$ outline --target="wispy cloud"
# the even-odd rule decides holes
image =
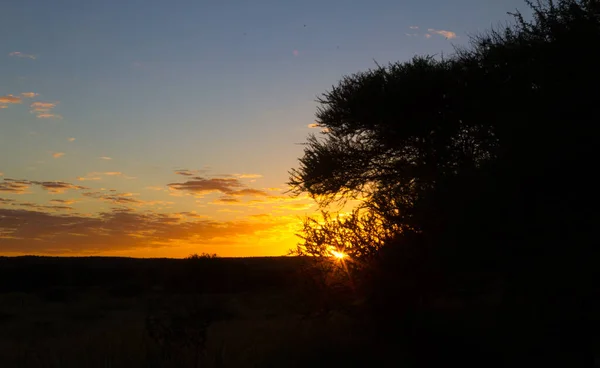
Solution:
[[[76,203],[77,201],[73,199],[51,199],[50,202],[51,203],[57,204],[68,205]]]
[[[0,215],[2,219],[3,231],[0,235],[0,249],[3,253],[70,254],[95,254],[99,252],[174,247],[183,244],[186,248],[191,245],[211,246],[216,249],[223,244],[233,245],[269,239],[284,253],[286,249],[281,249],[281,233],[289,234],[290,245],[295,241],[290,229],[291,224],[299,223],[298,219],[292,219],[287,217],[229,221],[216,221],[196,216],[192,213],[178,213],[168,214],[149,211],[142,213],[121,208],[105,211],[93,216],[86,216],[72,213],[40,211],[34,208],[0,208]]]
[[[443,30],[438,30],[430,28],[428,31],[431,34],[436,34],[444,37],[448,39],[454,39],[458,37],[456,33],[451,31]]]
[[[432,37],[432,35],[430,34],[425,34],[424,37],[428,39]]]
[[[261,178],[264,176],[260,174],[234,174],[234,176],[243,179],[254,179]]]
[[[219,192],[227,194],[231,193],[239,188],[243,188],[244,186],[237,178],[214,178],[208,179],[200,177],[195,177],[194,180],[187,181],[183,183],[172,183],[168,184],[168,187],[173,190],[190,192],[196,194],[205,194],[215,192]]]
[[[112,160],[112,158],[107,156],[102,156],[100,157],[99,158],[99,159],[104,160]]]
[[[94,181],[101,180],[101,177],[99,176],[95,173],[92,173],[92,174],[88,174],[86,177],[79,176],[75,178],[79,181]],[[92,175],[93,174],[95,174],[97,175]]]
[[[67,139],[69,142],[72,142],[76,140],[76,138],[72,137],[71,137]]]
[[[415,30],[419,29],[419,26],[409,26],[409,28]]]
[[[52,155],[54,158],[59,158],[64,156],[66,154],[63,152],[53,152]]]
[[[135,177],[128,176],[123,173],[124,172],[114,171],[108,171],[106,172],[93,172],[89,173],[85,176],[78,176],[77,179],[79,181],[94,181],[101,180],[103,176],[116,177],[121,177],[127,179],[135,179]]]
[[[24,180],[16,180],[5,178],[0,184],[0,192],[15,194],[23,194],[28,193],[28,190],[32,184],[28,181]]]
[[[62,115],[55,114],[51,111],[57,106],[58,102],[44,102],[39,101],[33,102],[30,106],[30,111],[35,114],[39,118],[45,119],[49,118],[62,119]]]
[[[18,51],[13,51],[15,52],[10,52],[8,55],[12,57],[24,58],[28,58],[34,60],[38,57],[34,56],[36,55],[28,54]]]
[[[38,93],[30,92],[25,92],[21,93],[21,96],[27,98],[33,98],[39,95]]]
[[[31,183],[39,186],[50,193],[55,194],[65,193],[66,191],[73,190],[86,190],[90,188],[81,186],[61,181],[46,181],[42,182],[38,181],[32,181]]]
[[[306,126],[309,128],[318,128],[320,127],[319,124],[315,123],[311,123]]]
[[[165,188],[158,186],[148,186],[144,188],[146,189],[156,191],[161,191],[165,189]]]
[[[0,184],[0,192],[4,192],[16,194],[22,194],[27,193],[27,189],[34,185],[38,186],[47,191],[53,194],[59,193],[63,193],[69,190],[80,190],[89,189],[89,188],[61,181],[42,181],[20,180],[5,178]]]
[[[7,108],[9,104],[18,104],[22,103],[22,98],[18,96],[15,96],[11,94],[8,95],[0,96],[0,108]]]

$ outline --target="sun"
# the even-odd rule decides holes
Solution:
[[[348,255],[342,252],[335,251],[331,251],[332,256],[338,260],[342,260],[349,256]]]

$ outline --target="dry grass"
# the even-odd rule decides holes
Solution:
[[[169,357],[160,345],[149,337],[145,323],[153,298],[146,296],[138,298],[115,298],[99,292],[91,292],[59,302],[50,302],[39,296],[27,294],[0,294],[0,366],[20,368],[55,368],[88,367],[92,368],[143,367],[264,367],[329,366],[349,359],[356,364],[359,356],[349,353],[364,342],[353,331],[351,321],[340,314],[324,319],[303,319],[290,308],[290,298],[282,294],[246,294],[211,296],[203,296],[204,302],[211,302],[225,307],[232,313],[228,319],[212,323],[207,330],[206,346],[197,362],[195,348],[172,349]],[[186,296],[170,299],[163,302],[185,307]]]

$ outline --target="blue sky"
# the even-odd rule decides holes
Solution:
[[[282,254],[296,242],[292,231],[300,216],[315,209],[307,199],[296,200],[291,208],[281,194],[289,169],[295,166],[303,148],[295,144],[305,140],[316,109],[315,99],[343,76],[381,64],[408,59],[415,55],[452,53],[452,45],[466,45],[469,36],[510,19],[505,12],[526,8],[521,0],[399,1],[188,1],[7,1],[3,3],[0,18],[0,168],[5,186],[0,188],[0,206],[16,225],[35,215],[40,222],[71,216],[71,222],[90,217],[104,219],[127,212],[133,222],[194,211],[204,217],[200,220],[176,218],[181,227],[164,242],[142,236],[146,230],[121,231],[92,242],[79,241],[91,234],[66,234],[55,225],[42,240],[16,234],[12,227],[0,232],[0,254],[40,253],[47,254],[99,254],[181,256],[190,251],[212,251],[226,255]],[[216,227],[233,222],[246,230],[195,235],[181,229],[189,221],[208,221]],[[235,178],[234,186],[214,188],[224,178]],[[57,181],[64,184],[59,191],[38,183]],[[22,180],[23,191],[9,187],[10,180]],[[63,200],[69,202],[70,209],[49,208]],[[231,192],[232,188],[254,189],[262,193]],[[116,198],[99,194],[103,191],[128,195]],[[178,170],[194,170],[194,176],[174,173]],[[196,186],[180,186],[188,181],[197,181]],[[215,201],[224,196],[230,199],[217,205]],[[103,243],[120,243],[117,249]],[[128,204],[123,198],[137,198]]]

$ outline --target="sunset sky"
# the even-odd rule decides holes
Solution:
[[[155,1],[6,0],[0,10],[0,255],[36,254],[55,255],[118,255],[140,257],[182,257],[192,253],[208,252],[226,256],[283,255],[298,241],[294,234],[301,218],[317,209],[309,198],[292,198],[285,194],[288,171],[297,165],[306,136],[313,131],[316,97],[334,85],[342,76],[392,61],[407,60],[414,55],[452,53],[452,45],[466,45],[469,36],[510,19],[505,12],[524,8],[522,0],[344,1]]]

